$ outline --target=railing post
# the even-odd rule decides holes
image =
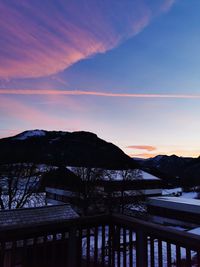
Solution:
[[[69,231],[68,247],[67,262],[67,267],[72,267],[70,266],[77,267],[78,265],[78,238],[76,234],[77,230],[76,228],[70,228]]]
[[[5,249],[5,244],[2,242],[1,241],[0,248],[0,266],[4,267],[4,263]]]
[[[136,266],[139,267],[147,267],[148,256],[147,251],[147,237],[142,230],[138,230],[136,234]]]

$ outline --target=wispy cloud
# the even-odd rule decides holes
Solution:
[[[200,99],[200,95],[194,94],[152,94],[122,93],[104,92],[92,91],[72,90],[48,90],[20,89],[0,89],[0,95],[62,95],[83,96],[87,96],[108,97],[112,97],[133,98],[172,98],[179,99]]]
[[[11,0],[9,1],[0,1],[0,23],[1,27],[0,32],[0,78],[4,79],[48,76],[62,71],[78,61],[89,57],[97,53],[103,53],[115,47],[128,38],[135,35],[147,26],[155,14],[155,10],[152,10],[152,5],[150,1],[141,0],[107,1],[88,0],[86,1],[74,1],[56,0],[58,1],[24,0],[19,1]],[[163,0],[158,4],[154,5],[157,11],[162,12],[159,5],[163,4],[163,10],[167,9],[173,4],[172,0]]]
[[[161,11],[167,12],[172,6],[176,1],[177,0],[165,0],[163,4],[161,6]]]
[[[131,149],[136,149],[150,151],[155,151],[157,148],[153,146],[145,145],[132,145],[125,147]]]

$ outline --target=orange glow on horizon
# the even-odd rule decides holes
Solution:
[[[159,153],[160,152],[156,153],[146,153],[132,154],[128,154],[130,157],[135,158],[133,157],[137,158],[141,158],[146,159],[153,158],[159,155],[165,155],[170,156],[175,155],[181,157],[187,157],[198,158],[200,155],[200,148],[199,151],[191,151],[187,150],[189,151],[183,150],[185,151],[175,151],[168,153],[170,152],[165,152],[163,151]]]

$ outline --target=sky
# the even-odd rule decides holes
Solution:
[[[99,137],[115,144],[130,156],[148,158],[161,154],[196,157],[200,155],[200,125],[199,121],[200,109],[200,16],[200,1],[192,0],[78,0],[71,1],[61,0],[30,0],[10,1],[0,0],[0,138],[14,135],[25,130],[38,129],[72,131],[88,131],[96,133]]]

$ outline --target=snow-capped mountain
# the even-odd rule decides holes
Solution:
[[[89,132],[68,132],[56,131],[34,130],[26,131],[12,137],[0,139],[0,163],[7,162],[28,162],[45,163],[57,165],[67,164],[70,165],[104,167],[113,167],[117,168],[129,166],[131,167],[135,166],[135,162],[120,149],[116,146],[101,139],[96,134]]]
[[[32,137],[43,136],[47,135],[46,134],[44,130],[40,130],[36,129],[37,130],[32,130],[23,132],[19,134],[15,137],[13,138],[16,140],[25,140]]]

